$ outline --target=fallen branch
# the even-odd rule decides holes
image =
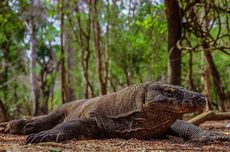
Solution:
[[[230,112],[220,112],[209,111],[202,113],[199,115],[193,118],[188,121],[189,122],[195,125],[198,125],[203,122],[209,120],[219,120],[230,119]]]

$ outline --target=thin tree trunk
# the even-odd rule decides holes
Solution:
[[[42,69],[40,74],[40,78],[41,86],[40,84],[41,93],[41,97],[40,101],[43,101],[42,104],[41,108],[42,114],[47,114],[48,112],[48,99],[45,99],[50,96],[46,94],[46,83],[44,79],[45,79],[45,70],[43,66],[43,69]],[[44,65],[40,65],[42,66]]]
[[[60,45],[61,49],[61,91],[62,99],[62,103],[66,103],[68,98],[67,95],[68,95],[67,92],[67,86],[66,75],[65,60],[65,54],[63,40],[64,42],[64,7],[63,9],[64,5],[64,1],[62,0],[61,3],[61,26],[60,24],[61,33],[60,37],[61,43],[61,47]]]
[[[39,94],[36,81],[37,81],[35,70],[36,66],[36,45],[37,41],[35,31],[35,26],[36,26],[34,22],[34,18],[33,17],[30,21],[30,25],[29,29],[30,33],[30,50],[31,54],[30,59],[30,77],[31,89],[31,93],[33,104],[33,115],[38,115],[39,111]],[[33,9],[32,12],[32,16],[35,16],[39,4],[38,0],[34,0],[32,4]]]
[[[224,106],[225,95],[222,85],[219,73],[216,67],[209,49],[208,48],[207,43],[206,45],[204,41],[203,45],[204,49],[204,53],[209,66],[210,71],[212,76],[214,85],[216,89],[219,100],[218,101],[218,106],[221,111],[225,111],[225,104]]]
[[[8,77],[9,65],[10,64],[9,61],[9,51],[7,47],[7,45],[5,45],[2,50],[3,50],[4,62],[5,60],[4,67],[4,71],[1,76],[2,76],[3,82],[4,83],[8,81]],[[6,84],[7,85],[3,85],[2,88],[4,90],[3,92],[4,100],[8,101],[7,100],[8,96],[8,85]]]
[[[194,84],[193,77],[193,53],[191,50],[189,53],[189,82],[191,90],[196,91],[196,88]]]
[[[131,80],[132,82],[131,77],[130,75],[131,75],[129,71],[128,67],[124,61],[122,68],[123,66],[122,70],[123,69],[125,76],[127,86],[130,86],[131,84]]]
[[[95,51],[94,51],[96,66],[97,73],[99,81],[100,93],[102,95],[106,94],[107,92],[107,84],[106,80],[103,80],[103,66],[101,49],[100,42],[100,28],[98,15],[99,15],[97,11],[96,0],[92,0],[92,8],[93,24],[92,22],[93,27],[94,43]]]
[[[89,29],[91,28],[88,28],[88,37],[86,39],[86,49],[85,54],[86,52],[85,57],[85,63],[84,61],[85,65],[85,72],[84,76],[85,74],[84,78],[85,76],[86,88],[87,96],[90,98],[95,97],[95,95],[93,91],[93,87],[90,81],[89,80],[89,66],[90,50],[90,31]],[[89,24],[88,27],[89,25],[90,27],[90,23],[87,23]],[[90,22],[90,20],[88,21]]]
[[[210,75],[210,71],[208,67],[205,66],[207,65],[203,65],[202,72],[202,77],[204,86],[203,89],[202,94],[206,96],[207,100],[207,104],[206,108],[207,112],[208,110],[212,110],[211,103],[211,86]]]
[[[35,72],[36,64],[36,39],[33,26],[33,21],[31,21],[31,26],[32,30],[31,37],[30,48],[31,52],[30,63],[30,77],[31,89],[32,99],[34,104],[33,105],[33,115],[38,115],[39,107],[39,100],[37,87],[36,82],[36,76]]]
[[[181,81],[181,52],[176,46],[177,41],[181,39],[182,27],[182,22],[180,8],[178,4],[178,1],[166,0],[165,1],[166,9],[166,13],[168,25],[168,49],[169,53],[168,70],[168,82],[171,84],[180,85]]]
[[[107,84],[109,80],[109,56],[110,40],[110,35],[109,37],[110,31],[110,24],[111,26],[110,20],[111,22],[110,17],[110,12],[109,12],[110,10],[108,6],[108,4],[106,10],[108,15],[107,16],[106,32],[106,39],[105,41],[106,43],[104,55],[104,62],[105,60],[104,65],[105,69],[104,73],[105,71],[105,76],[104,80],[106,85],[106,90],[107,88]],[[107,3],[109,3],[109,0],[107,0]]]
[[[2,114],[3,118],[0,119],[2,122],[7,121],[8,120],[7,115],[6,109],[4,104],[1,98],[0,99],[0,111]]]
[[[74,79],[73,72],[72,72],[75,68],[76,65],[75,60],[75,53],[73,48],[71,44],[72,39],[71,34],[69,30],[70,29],[65,28],[64,35],[64,47],[66,51],[67,55],[67,65],[68,69],[67,76],[68,85],[67,90],[67,100],[66,98],[67,102],[68,102],[76,100],[76,97],[74,92],[73,83]]]
[[[204,51],[204,55],[208,63],[211,74],[213,79],[213,83],[216,89],[219,100],[218,98],[218,106],[219,110],[224,111],[225,111],[225,107],[224,103],[225,97],[224,89],[223,89],[219,73],[217,69],[212,56],[211,53],[210,47],[208,41],[208,36],[206,34],[209,29],[208,29],[210,21],[210,20],[207,16],[206,18],[204,28],[205,34],[203,35],[202,42],[202,46]],[[207,12],[206,7],[204,11],[206,17]]]
[[[81,20],[80,16],[77,17],[77,21],[79,29],[79,33],[78,34],[80,43],[81,59],[81,64],[83,76],[83,78],[85,85],[85,91],[84,89],[85,98],[90,98],[95,97],[93,90],[93,87],[90,81],[89,80],[89,68],[90,50],[90,43],[91,25],[91,5],[89,5],[88,8],[88,17],[87,30],[85,33],[84,31],[81,24]],[[80,13],[79,10],[78,5],[76,8],[76,12],[79,13]]]
[[[212,110],[211,102],[212,98],[211,93],[211,87],[210,72],[209,68],[207,64],[207,60],[206,62],[205,57],[204,50],[201,55],[202,57],[202,72],[201,72],[203,83],[203,89],[202,93],[206,96],[206,111],[208,111]],[[204,27],[204,31],[208,30],[208,25],[210,20],[207,17],[205,21],[206,25]],[[195,12],[193,8],[192,14],[195,14]],[[205,11],[204,9],[204,13],[206,13]]]
[[[111,78],[109,78],[110,85],[112,88],[114,93],[115,92],[117,91],[115,86]]]
[[[88,17],[87,30],[87,34],[85,34],[86,44],[86,48],[84,52],[86,53],[83,56],[85,67],[85,75],[86,89],[87,93],[86,95],[90,98],[95,97],[95,95],[93,91],[93,87],[90,81],[89,80],[89,67],[90,51],[90,43],[91,27],[91,12],[90,14],[91,9],[92,9],[90,5],[88,5]]]

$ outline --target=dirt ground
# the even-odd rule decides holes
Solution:
[[[136,139],[131,139],[127,140],[123,139],[114,139],[92,140],[71,140],[66,142],[60,143],[56,143],[52,142],[26,145],[25,142],[26,136],[20,136],[12,135],[0,134],[0,152],[6,152],[4,151],[15,152],[76,152],[80,151],[89,152],[99,151],[108,152],[120,152],[118,151],[127,152],[132,152],[139,151],[137,152],[154,151],[160,151],[158,152],[167,151],[209,151],[213,152],[220,151],[230,151],[230,142],[226,142],[207,144],[203,144],[185,141],[183,139],[174,137],[169,137],[169,139],[140,140]],[[199,126],[209,130],[215,130],[230,135],[230,130],[225,127],[230,120],[225,120],[221,121],[207,121]]]

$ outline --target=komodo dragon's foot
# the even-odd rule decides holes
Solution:
[[[230,136],[226,135],[225,134],[211,131],[203,131],[203,132],[198,134],[193,137],[192,137],[191,141],[196,142],[201,142],[205,143],[218,142],[230,141]]]
[[[81,135],[83,135],[87,137],[93,137],[99,133],[99,129],[97,125],[96,120],[93,118],[80,118],[78,119],[66,122],[63,122],[59,124],[53,128],[49,130],[44,131],[34,134],[29,135],[26,140],[26,144],[33,143],[46,142],[51,141],[60,142],[69,139],[73,138],[78,137]]]
[[[38,133],[32,134],[29,135],[26,140],[26,144],[30,144],[42,142],[50,142],[48,141],[60,142],[65,140],[70,139],[74,137],[79,135],[79,131],[82,129],[78,127],[80,126],[78,125],[82,125],[78,122],[78,120],[75,121],[65,122],[59,124],[53,128],[49,130],[42,131]]]
[[[40,132],[40,133],[31,134],[27,137],[26,142],[26,144],[30,144],[42,142],[46,142],[53,141],[60,142],[65,140],[68,139],[69,135],[64,132],[60,131],[61,130],[57,130],[54,128],[49,130],[48,130]]]
[[[27,135],[28,134],[40,132],[44,127],[41,126],[40,123],[41,125],[40,121],[36,120],[14,120],[0,124],[1,129],[0,132],[4,133],[17,134],[23,134]]]

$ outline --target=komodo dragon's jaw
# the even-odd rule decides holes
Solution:
[[[186,113],[198,111],[203,109],[205,105],[205,100],[204,96],[199,93],[187,90],[179,86],[159,83],[151,83],[147,86],[145,98],[145,102],[147,105],[161,108],[163,110],[169,110],[173,112],[181,114]]]

